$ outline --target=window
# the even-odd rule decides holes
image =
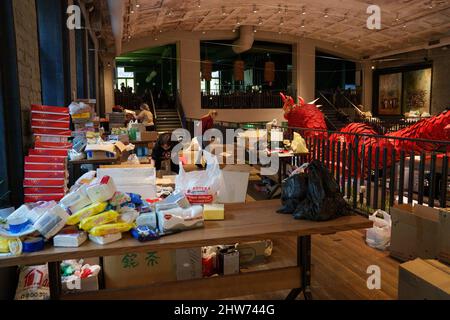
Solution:
[[[203,80],[201,82],[201,91],[205,93],[206,92],[219,93],[220,91],[220,72],[218,71],[216,71],[211,73],[212,78],[209,84],[209,91],[208,89],[208,85],[207,81]]]
[[[66,36],[67,31],[63,14],[65,10],[64,1],[44,0],[37,0],[36,4],[38,28],[39,40],[40,66],[42,95],[42,100],[44,104],[49,105],[63,106],[68,102],[70,95],[70,91],[66,88],[70,88],[67,64],[68,50],[68,39]]]
[[[122,87],[125,86],[125,88],[131,88],[133,93],[134,91],[135,93],[135,73],[133,72],[127,72],[124,67],[117,67],[116,76],[116,89],[121,90],[122,92]]]

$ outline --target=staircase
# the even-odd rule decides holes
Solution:
[[[319,92],[319,101],[316,103],[323,106],[319,109],[324,113],[326,119],[327,125],[329,130],[340,131],[344,127],[350,123],[350,121],[347,115],[337,109],[323,94]]]
[[[182,128],[182,124],[177,110],[175,109],[157,109],[156,111],[155,109],[156,117],[157,117],[155,122],[156,130],[159,132],[172,132],[178,128]]]

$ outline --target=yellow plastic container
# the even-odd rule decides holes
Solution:
[[[68,219],[66,224],[71,226],[73,225],[77,225],[80,221],[84,219],[98,214],[104,211],[108,205],[107,202],[103,202],[99,203],[95,203],[89,206],[82,209],[74,214]]]
[[[125,223],[116,223],[112,224],[107,224],[95,227],[90,230],[89,233],[94,236],[102,236],[110,234],[127,232],[133,228],[133,224]]]
[[[119,215],[119,213],[113,210],[112,210],[87,218],[83,219],[80,224],[80,228],[85,231],[88,231],[95,227],[103,225],[108,223],[115,222],[116,222]]]

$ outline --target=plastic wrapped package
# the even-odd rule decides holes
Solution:
[[[70,193],[60,200],[60,204],[70,212],[68,213],[73,213],[77,212],[86,207],[92,204],[92,202],[88,196],[87,195],[86,191],[86,187],[87,186],[83,185],[76,190]]]
[[[369,220],[374,222],[373,228],[367,229],[366,234],[366,243],[371,247],[381,250],[385,250],[389,247],[390,243],[391,235],[391,228],[392,222],[391,217],[386,211],[378,210],[369,216]],[[383,219],[377,217],[378,213],[379,214],[383,215]]]
[[[147,226],[152,228],[155,229],[157,228],[157,218],[155,213],[151,212],[149,213],[141,214],[136,220],[136,225],[139,226]]]
[[[90,234],[89,235],[89,239],[93,242],[100,245],[103,245],[118,241],[118,240],[122,239],[122,233],[120,232],[118,233],[110,234],[102,236],[94,236]]]
[[[125,193],[121,192],[117,191],[119,192],[115,192],[115,193],[110,201],[110,204],[117,207],[122,205],[126,203],[131,201],[131,199],[129,195]]]
[[[83,230],[88,231],[97,226],[98,226],[113,222],[116,222],[119,215],[118,212],[114,211],[115,210],[111,210],[88,218],[83,219],[80,224],[80,228]]]
[[[92,202],[102,202],[110,200],[114,195],[117,190],[112,178],[108,176],[104,176],[104,177],[93,180],[86,190],[87,194]]]
[[[103,225],[92,228],[89,232],[91,236],[104,236],[110,234],[120,233],[130,231],[133,227],[133,225],[131,224],[120,222],[121,223],[107,224]]]
[[[50,294],[48,274],[48,270],[46,265],[39,266],[27,266],[21,267],[17,289],[16,288],[15,300],[46,300],[50,299]]]
[[[46,239],[50,239],[60,231],[65,225],[70,216],[69,215],[64,208],[63,209],[60,205],[56,205],[41,216],[38,220],[34,225],[37,231],[39,231]]]
[[[105,211],[106,208],[108,204],[107,202],[103,202],[99,203],[95,203],[77,212],[71,216],[70,217],[67,221],[67,225],[76,225],[82,220],[89,217],[93,216],[102,212]]]
[[[54,201],[49,201],[51,202],[40,202],[29,212],[28,216],[29,222],[30,220],[33,224],[36,223],[39,218],[47,211],[57,205],[58,204]]]
[[[159,225],[159,229],[164,232],[180,231],[198,228],[203,227],[204,223],[203,210],[203,206],[193,206],[187,209],[177,208],[166,210],[158,211],[157,214]]]

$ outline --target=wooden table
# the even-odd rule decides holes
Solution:
[[[287,298],[295,299],[302,291],[306,299],[312,298],[310,289],[311,273],[311,234],[327,234],[356,229],[369,228],[372,224],[369,220],[360,216],[349,216],[326,222],[317,222],[294,220],[292,216],[277,214],[276,210],[281,206],[279,200],[273,200],[226,206],[225,221],[207,221],[204,228],[189,231],[164,237],[156,241],[141,243],[127,235],[123,240],[103,246],[88,242],[78,248],[59,248],[51,247],[41,252],[26,254],[16,257],[0,258],[0,267],[48,263],[51,299],[203,299],[217,299],[285,289],[293,289]],[[297,266],[286,267],[275,269],[193,280],[158,283],[148,286],[119,289],[107,289],[96,291],[61,295],[60,262],[64,260],[107,256],[167,249],[177,249],[226,244],[267,239],[285,238],[290,236],[297,236]]]

